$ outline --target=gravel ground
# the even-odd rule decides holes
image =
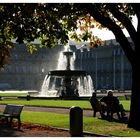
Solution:
[[[22,123],[22,126],[20,130],[17,129],[17,125],[16,123],[12,123],[14,124],[13,126],[9,126],[5,124],[1,124],[0,127],[0,137],[71,137],[70,132],[69,134],[69,130],[59,128],[55,128],[48,126],[39,125],[26,123]],[[83,133],[83,137],[105,137],[102,135],[87,133]]]
[[[22,124],[22,126],[21,130],[19,130],[15,127],[11,126],[13,127],[8,126],[3,124],[4,125],[0,125],[0,137],[70,137],[70,135],[68,131],[65,131],[49,127],[50,126],[43,126],[45,127],[41,126],[28,124]]]

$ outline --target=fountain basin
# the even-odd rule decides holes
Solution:
[[[60,55],[58,66],[59,69],[55,70],[49,71],[48,75],[46,75],[41,88],[40,96],[45,96],[43,95],[50,97],[54,96],[55,97],[59,97],[65,99],[77,99],[78,97],[90,95],[92,94],[93,90],[92,80],[90,76],[86,71],[80,70],[73,70],[74,66],[73,60],[75,60],[74,57],[73,53],[69,48],[69,50],[61,52]]]

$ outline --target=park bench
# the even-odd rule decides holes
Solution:
[[[12,120],[15,119],[19,120],[18,121],[18,128],[19,130],[21,126],[21,122],[20,115],[22,110],[24,106],[23,105],[19,105],[7,104],[3,112],[4,113],[0,113],[0,117],[6,119],[7,125],[9,122],[11,126],[12,122]]]
[[[96,114],[98,111],[103,119],[105,116],[109,118],[113,118],[113,115],[116,113],[119,119],[121,119],[120,113],[122,111],[115,108],[117,107],[115,107],[113,102],[108,102],[107,104],[103,102],[97,100],[97,101],[94,102],[90,101],[91,107],[92,105],[93,113],[93,117],[96,117]]]
[[[110,101],[108,101],[107,103],[106,101],[107,107],[107,117],[113,118],[113,114],[115,114],[116,113],[118,117],[118,119],[124,118],[125,114],[125,111],[122,104],[115,105],[114,102]]]
[[[102,118],[103,116],[104,111],[107,111],[107,107],[105,103],[104,105],[104,103],[97,100],[95,101],[91,101],[90,99],[90,103],[92,107],[93,111],[93,117],[96,117],[96,113],[99,112],[101,116]]]
[[[107,116],[113,118],[113,114],[115,114],[116,113],[118,117],[119,120],[121,118],[120,114],[120,110],[117,109],[115,105],[114,107],[114,102],[109,101],[105,104],[107,104]]]

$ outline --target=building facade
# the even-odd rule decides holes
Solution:
[[[127,89],[131,89],[131,67],[123,51],[119,45],[115,40],[108,40],[107,42],[106,40],[104,46],[101,46],[97,48],[87,49],[88,48],[77,49],[76,46],[72,45],[71,48],[75,53],[76,58],[75,59],[75,69],[84,70],[88,72],[91,76],[93,81],[94,88],[97,89],[120,89],[122,90]],[[38,51],[31,54],[28,53],[24,44],[20,44],[22,45],[16,45],[16,47],[15,48],[11,50],[11,54],[10,63],[7,65],[5,67],[0,73],[0,85],[8,84],[11,88],[11,89],[20,90],[39,90],[40,92],[41,86],[42,84],[46,74],[51,70],[56,70],[58,62],[59,54],[63,49],[63,46],[59,45],[56,47],[51,49],[47,48],[45,48],[39,49],[39,44],[36,44]]]
[[[123,51],[119,45],[115,40],[110,40],[105,42],[104,46],[102,46],[88,50],[89,49],[78,50],[74,53],[76,53],[76,65],[78,69],[86,70],[91,75],[95,89],[105,89],[122,90],[131,89],[131,74],[132,76],[131,70],[131,66],[125,55]]]
[[[24,44],[20,44],[22,45],[16,45],[16,47],[15,48],[11,50],[11,55],[8,66],[6,64],[4,68],[0,73],[0,85],[6,85],[6,84],[10,85],[11,89],[24,90],[40,90],[45,76],[48,72],[50,70],[56,69],[57,63],[57,59],[62,48],[62,46],[58,46],[52,49],[48,48],[45,48],[39,49],[39,44],[34,44],[37,46],[38,50],[32,54],[28,53],[26,48]]]

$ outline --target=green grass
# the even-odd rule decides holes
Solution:
[[[33,99],[29,101],[26,101],[26,99],[14,99],[10,100],[12,99],[7,100],[9,99],[0,101],[0,104],[21,104],[26,105],[41,106],[48,106],[63,107],[67,107],[78,106],[82,108],[91,108],[91,106],[88,100],[49,100]],[[120,101],[123,105],[126,110],[130,110],[130,102],[131,101],[127,100],[122,101],[124,100]]]
[[[106,135],[113,136],[133,137],[136,137],[140,136],[140,132],[134,130],[129,128],[127,128],[127,125],[122,123],[110,122],[96,118],[90,117],[85,117],[84,115],[83,120],[83,129],[84,131],[93,133]],[[22,122],[26,122],[45,125],[56,127],[65,128],[69,129],[69,114],[60,114],[44,112],[35,112],[23,111],[21,115],[21,118]]]
[[[83,121],[84,131],[100,134],[108,135],[113,136],[119,136],[136,137],[140,136],[140,132],[134,130],[129,128],[127,128],[127,124],[113,122],[109,122],[105,120],[100,119],[91,117],[85,117],[84,115]],[[45,112],[41,112],[23,111],[21,117],[22,122],[26,122],[38,124],[53,126],[53,127],[68,128],[69,130],[69,114],[60,114]],[[82,108],[91,108],[91,106],[88,100],[50,100],[44,99],[46,100],[37,99],[33,99],[29,101],[26,101],[26,99],[14,99],[10,100],[6,99],[1,101],[0,100],[0,104],[21,104],[25,105],[44,106],[52,106],[67,107],[78,106]],[[123,104],[126,110],[129,110],[130,106],[130,101],[126,100],[121,100],[120,102]]]
[[[50,106],[61,107],[65,107],[78,106],[82,108],[91,108],[89,101],[72,100],[46,100],[42,99],[44,100],[38,99],[33,99],[29,101],[26,101],[26,99],[8,99],[0,101],[0,104],[9,104],[7,103],[14,104],[18,104],[29,105],[44,106]]]
[[[69,124],[69,119],[68,115],[63,114],[59,114],[46,112],[35,112],[23,111],[21,117],[22,121],[25,122],[33,123],[38,124],[48,125],[50,126],[57,127],[68,128]]]
[[[121,100],[120,103],[123,104],[123,105],[125,109],[125,110],[130,111],[130,100]]]

